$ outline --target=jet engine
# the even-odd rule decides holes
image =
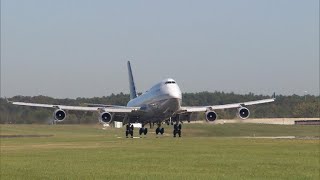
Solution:
[[[217,114],[213,111],[207,111],[206,114],[206,119],[208,122],[212,122],[216,120],[217,118]]]
[[[53,115],[55,120],[58,121],[62,121],[66,118],[66,114],[65,111],[62,110],[62,109],[58,109],[54,111]]]
[[[112,120],[112,115],[108,112],[102,112],[101,114],[100,112],[100,117],[99,118],[100,122],[105,123],[110,123]]]
[[[238,112],[237,115],[242,119],[246,119],[250,116],[250,112],[249,109],[248,109],[245,107],[240,107],[242,108],[238,108]]]

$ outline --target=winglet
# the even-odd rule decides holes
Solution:
[[[130,94],[130,99],[133,99],[137,97],[137,95],[134,81],[131,67],[130,61],[127,62],[128,70],[129,78]]]

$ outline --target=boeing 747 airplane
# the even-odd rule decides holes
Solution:
[[[129,76],[130,96],[130,100],[127,104],[127,106],[107,105],[97,104],[90,104],[88,107],[84,106],[74,106],[58,105],[44,104],[20,102],[16,102],[8,101],[15,105],[50,108],[54,109],[53,117],[57,122],[65,120],[66,116],[66,111],[94,111],[99,113],[99,122],[109,124],[114,121],[114,117],[118,116],[122,117],[122,123],[127,124],[126,129],[126,138],[129,134],[133,138],[133,126],[130,124],[138,122],[142,124],[142,126],[139,130],[139,134],[147,135],[148,129],[144,126],[149,123],[157,123],[156,134],[164,134],[164,128],[160,125],[168,119],[177,117],[180,115],[190,115],[193,113],[197,113],[204,112],[207,121],[212,122],[217,119],[217,113],[213,110],[224,109],[228,109],[233,108],[238,109],[238,116],[242,119],[249,118],[250,112],[247,106],[272,102],[275,101],[275,96],[269,99],[222,105],[194,106],[181,106],[182,100],[182,93],[176,81],[170,78],[162,81],[153,86],[152,88],[139,96],[137,95],[133,76],[130,61],[127,62]],[[179,135],[181,138],[181,123],[177,120],[174,126],[173,136]]]

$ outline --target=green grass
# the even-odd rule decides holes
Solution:
[[[294,179],[319,179],[319,139],[258,139],[238,138],[244,136],[288,136],[311,137],[320,136],[319,126],[294,126],[247,124],[230,124],[218,125],[196,124],[183,125],[183,138],[171,138],[172,129],[167,127],[165,136],[155,139],[154,129],[150,130],[147,137],[139,139],[124,138],[124,130],[108,128],[104,131],[98,125],[58,125],[54,126],[44,125],[1,125],[1,135],[26,135],[30,134],[47,135],[54,135],[49,137],[1,138],[1,180],[6,179],[167,179]],[[134,133],[137,135],[137,128]]]

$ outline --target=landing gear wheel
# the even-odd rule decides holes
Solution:
[[[181,136],[181,130],[174,130],[173,133],[173,137],[176,137],[177,133],[178,134],[180,138]]]
[[[139,135],[142,135],[143,131],[144,133],[144,128],[140,128],[139,131]]]
[[[133,137],[133,131],[131,130],[127,130],[126,133],[126,137],[127,139],[129,134],[130,134],[132,139]]]
[[[157,136],[160,132],[160,128],[158,128],[160,127],[156,128],[156,134]]]
[[[129,134],[130,134],[132,139],[133,137],[133,130],[134,128],[132,124],[131,127],[129,123],[126,127],[126,134],[125,132],[126,136],[127,139]]]
[[[161,128],[160,131],[161,135],[165,134],[164,133],[164,128]]]
[[[164,132],[164,128],[161,127],[161,121],[160,123],[159,121],[158,126],[156,129],[156,135],[158,135],[160,133],[162,136]]]
[[[173,133],[173,137],[177,137],[176,136],[178,133],[179,137],[181,137],[181,133],[182,125],[180,124],[175,124],[174,127]]]
[[[148,129],[143,127],[139,129],[139,133],[140,137],[143,133],[145,136],[148,132]]]
[[[162,128],[158,127],[156,130],[156,133],[158,136],[159,132],[162,136],[164,133],[164,128]]]

